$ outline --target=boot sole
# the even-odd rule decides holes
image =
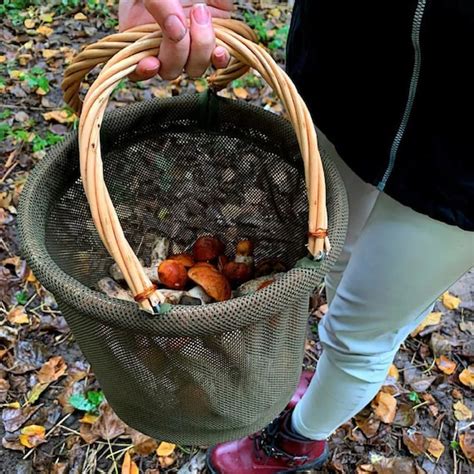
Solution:
[[[323,453],[318,459],[310,463],[288,470],[279,471],[274,474],[292,474],[305,472],[316,469],[319,469],[325,464],[329,457],[329,449],[327,444]],[[206,456],[206,464],[209,474],[222,474],[213,467],[211,460],[211,449],[208,449]]]

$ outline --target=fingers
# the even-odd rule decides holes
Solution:
[[[192,77],[197,77],[202,75],[211,63],[211,57],[215,48],[215,36],[212,24],[211,12],[205,3],[200,3],[193,6],[190,15],[190,22],[191,44],[190,53],[186,68],[186,72]]]
[[[230,59],[230,55],[226,48],[222,47],[223,46],[219,46],[214,49],[212,56],[212,63],[216,69],[223,69],[227,67],[229,63]]]
[[[184,12],[179,0],[149,0],[144,2],[147,9],[158,23],[163,31],[163,40],[160,49],[159,59],[161,64],[160,74],[163,79],[170,80],[174,79],[180,75],[187,62],[190,46],[190,37]]]
[[[135,73],[130,74],[129,78],[133,81],[141,81],[145,80],[150,79],[156,75],[159,71],[160,67],[160,63],[157,57],[147,57],[139,62],[134,72]]]

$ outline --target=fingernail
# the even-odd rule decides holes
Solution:
[[[226,49],[222,47],[217,47],[214,53],[216,57],[220,58],[224,58],[226,55]]]
[[[204,26],[209,24],[210,22],[211,16],[209,10],[205,4],[196,4],[193,9],[193,13],[192,13],[194,18],[197,23]]]
[[[186,35],[187,29],[179,17],[175,15],[169,15],[164,22],[164,26],[167,34],[170,39],[177,42],[181,41],[184,37]]]

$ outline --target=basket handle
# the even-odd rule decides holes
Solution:
[[[104,181],[100,141],[100,128],[109,97],[118,82],[133,72],[139,61],[145,57],[158,55],[162,37],[160,28],[155,24],[135,28],[126,32],[113,35],[87,48],[78,55],[66,71],[63,86],[66,102],[81,113],[79,128],[79,146],[81,175],[85,192],[98,233],[107,250],[120,268],[135,298],[145,310],[156,312],[164,298],[147,277],[140,262],[126,239]],[[255,36],[243,23],[233,20],[214,20],[217,44],[226,47],[233,59],[229,67],[210,78],[211,84],[221,86],[245,72],[250,67],[258,71],[278,96],[284,105],[297,136],[304,164],[305,179],[309,203],[308,252],[316,258],[321,258],[329,248],[324,174],[318,147],[316,133],[309,111],[290,79],[263,48],[254,42]],[[105,66],[88,91],[81,108],[78,96],[81,81],[91,68],[106,61]]]

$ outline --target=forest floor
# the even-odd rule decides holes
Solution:
[[[77,119],[63,103],[60,86],[65,68],[80,48],[112,32],[117,24],[114,2],[89,2],[82,8],[74,1],[40,3],[17,0],[1,5],[0,44],[0,153],[2,157],[0,173],[0,432],[0,473],[133,473],[204,473],[203,447],[170,445],[132,431],[119,420],[104,400],[99,384],[92,373],[54,299],[38,282],[20,255],[15,224],[19,197],[29,172],[77,123]],[[373,403],[338,430],[331,439],[331,457],[323,472],[340,473],[433,473],[440,474],[473,472],[474,444],[472,387],[474,383],[474,274],[471,270],[442,297],[424,324],[408,338],[397,355],[386,382]],[[282,64],[290,12],[284,4],[262,9],[259,2],[248,2],[237,14],[253,26],[262,42]],[[123,107],[132,102],[205,90],[206,81],[182,78],[168,84],[154,78],[146,83],[121,82],[114,92],[110,108]],[[221,94],[249,101],[277,113],[282,113],[282,107],[258,75],[249,74],[229,85]],[[305,363],[313,367],[321,353],[316,328],[327,307],[323,297],[314,296],[310,318]]]

